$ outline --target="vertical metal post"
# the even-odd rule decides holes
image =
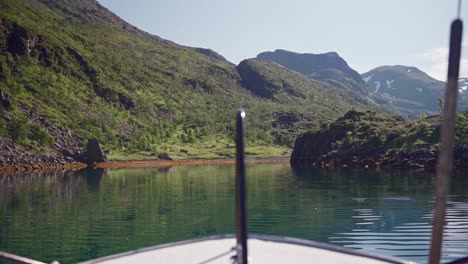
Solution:
[[[437,166],[436,195],[436,201],[435,205],[431,244],[429,259],[429,264],[436,264],[440,263],[446,207],[447,196],[449,191],[450,177],[453,167],[453,151],[455,132],[455,128],[456,108],[458,89],[459,66],[460,62],[462,34],[463,26],[461,19],[456,19],[451,26],[449,59],[447,85],[445,97],[443,117],[443,123],[441,129],[441,137],[439,154]]]
[[[236,222],[236,236],[237,242],[236,246],[237,254],[237,264],[248,264],[247,255],[248,254],[247,247],[247,219],[246,196],[245,162],[244,141],[244,124],[245,112],[241,107],[237,112],[236,139],[236,194],[235,192],[236,200],[236,208],[235,212]]]

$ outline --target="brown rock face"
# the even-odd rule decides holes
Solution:
[[[88,140],[86,147],[86,159],[87,163],[102,162],[107,161],[107,158],[98,141],[96,138],[91,138],[93,139]]]
[[[29,55],[36,46],[41,40],[40,37],[34,36],[28,33],[25,28],[22,27],[15,23],[9,23],[2,19],[0,23],[1,25],[1,29],[7,37],[7,51],[14,55],[24,56],[25,55]]]

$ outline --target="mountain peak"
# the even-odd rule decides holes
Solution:
[[[413,112],[412,116],[417,117],[420,111],[424,111],[429,114],[438,114],[438,103],[437,98],[443,96],[444,88],[445,84],[431,77],[427,74],[416,67],[412,66],[398,65],[386,66],[381,66],[362,74],[362,78],[375,93],[388,100],[394,105],[406,111]]]
[[[372,71],[376,72],[387,71],[394,71],[404,73],[410,73],[427,74],[418,68],[414,66],[398,65],[383,65],[385,66],[380,66],[372,70]],[[362,74],[365,75],[366,73]]]
[[[335,52],[329,52],[320,54],[304,53],[300,53],[279,49],[273,51],[263,52],[257,55],[257,59],[273,61],[285,67],[305,75],[310,78],[326,82],[340,88],[357,92],[363,95],[368,95],[370,91],[365,83],[360,76],[354,69],[350,68],[346,61]]]

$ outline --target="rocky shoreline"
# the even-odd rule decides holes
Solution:
[[[396,154],[387,155],[381,154],[382,155],[353,156],[339,156],[332,154],[324,155],[316,160],[303,160],[295,165],[310,165],[321,168],[376,168],[399,169],[410,169],[431,170],[435,170],[437,163],[437,153],[421,150],[400,153]],[[461,155],[455,155],[454,166],[455,169],[461,169],[468,168],[468,157]]]
[[[36,124],[49,133],[53,140],[52,146],[43,147],[22,146],[21,144],[15,144],[10,137],[0,137],[0,166],[11,165],[19,167],[24,167],[24,164],[60,164],[82,162],[83,160],[83,144],[85,141],[80,137],[67,128],[56,125],[48,120],[44,117],[36,115],[32,110],[25,106],[19,104],[19,107],[24,116],[26,116],[31,124]],[[12,115],[6,115],[6,120],[12,119]]]
[[[89,167],[100,169],[121,168],[138,168],[161,167],[186,166],[204,165],[223,164],[234,164],[236,159],[198,159],[176,160],[154,160],[138,160],[116,161],[110,161],[94,163],[92,167],[85,163],[79,162],[49,163],[39,163],[7,164],[0,165],[0,175],[35,173],[41,173],[70,170],[83,169]],[[271,157],[269,158],[254,158],[245,160],[248,163],[287,163],[290,159],[287,157]]]

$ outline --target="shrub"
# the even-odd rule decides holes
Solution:
[[[40,145],[44,146],[48,146],[52,145],[53,141],[53,138],[48,132],[38,125],[35,124],[35,125],[30,126],[29,131],[29,138],[34,141],[38,142]]]
[[[22,142],[27,138],[28,132],[27,119],[23,117],[18,117],[20,118],[12,118],[7,124],[6,131],[7,129],[7,135],[11,138],[13,142],[18,143]]]
[[[0,117],[0,136],[6,136],[7,134],[6,126],[6,122],[2,119]]]

